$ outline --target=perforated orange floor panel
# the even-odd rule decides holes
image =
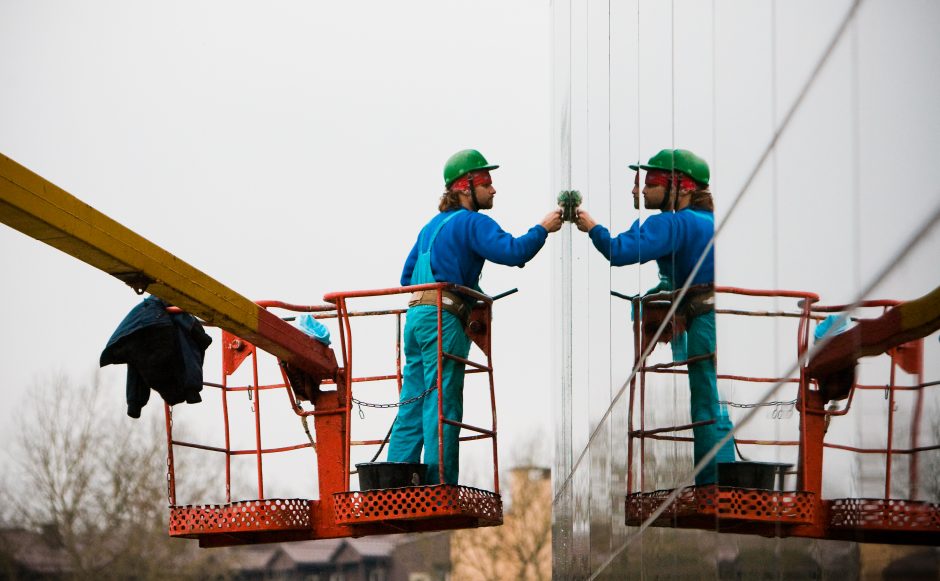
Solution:
[[[894,499],[841,499],[817,501],[811,492],[781,492],[709,486],[683,488],[673,504],[653,522],[653,526],[702,529],[773,536],[800,536],[884,543],[940,545],[940,504]],[[673,491],[661,490],[652,492],[627,495],[624,518],[628,526],[639,526],[657,509]]]
[[[811,493],[790,491],[786,492],[724,487],[708,485],[684,488],[673,504],[654,521],[654,526],[672,526],[698,528],[713,528],[721,524],[739,526],[747,523],[792,525],[811,524],[815,517],[816,505],[815,496]],[[673,491],[668,489],[653,492],[629,494],[626,499],[626,525],[638,526],[654,513]]]
[[[832,499],[830,506],[830,526],[834,528],[874,528],[890,530],[918,531],[940,533],[940,505],[933,503],[892,499],[854,499]]]
[[[445,517],[470,517],[478,520],[480,525],[496,525],[502,523],[502,505],[500,496],[495,493],[465,486],[444,485],[334,493],[333,500],[337,524],[348,525]]]
[[[268,531],[286,531],[311,529],[310,501],[302,499],[269,499],[261,500],[243,501],[220,505],[192,505],[170,508],[169,536],[184,537],[193,537],[215,533],[222,534]]]

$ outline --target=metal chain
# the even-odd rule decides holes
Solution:
[[[745,404],[728,401],[719,401],[718,403],[738,408],[747,409],[759,407],[774,407],[775,409],[770,413],[770,417],[775,420],[782,419],[788,419],[792,417],[797,398],[789,401],[774,401],[759,403],[755,403]]]
[[[745,404],[728,401],[720,401],[717,403],[739,408],[748,409],[758,407],[785,406],[795,405],[798,401],[795,399],[788,401],[774,401],[759,403],[755,403]]]
[[[403,401],[392,403],[375,403],[365,402],[352,397],[352,402],[360,406],[375,408],[394,408],[410,404],[422,399],[432,392],[436,390],[437,386],[432,386],[422,393],[418,395]]]

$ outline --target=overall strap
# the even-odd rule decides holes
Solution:
[[[431,261],[431,250],[438,234],[443,226],[463,210],[459,210],[443,218],[436,226],[426,247],[420,251],[412,273],[411,284],[424,284],[437,282],[432,270]],[[421,245],[423,246],[424,239],[427,235],[427,228],[422,230],[421,239]]]
[[[466,210],[462,208],[455,211],[450,215],[440,221],[432,233],[431,238],[427,245],[427,248],[423,252],[430,253],[432,247],[435,241],[437,236],[443,227],[445,225],[452,219],[458,215]]]

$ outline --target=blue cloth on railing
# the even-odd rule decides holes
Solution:
[[[814,341],[817,342],[825,337],[840,334],[848,329],[848,317],[843,318],[841,322],[836,326],[837,321],[843,316],[841,315],[829,315],[817,325],[814,331]]]
[[[305,313],[297,317],[297,326],[301,331],[327,346],[331,344],[330,333],[328,328],[311,314]]]

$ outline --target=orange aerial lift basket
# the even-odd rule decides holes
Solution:
[[[325,298],[329,305],[299,306],[273,301],[258,302],[259,306],[297,313],[308,312],[318,319],[334,318],[338,322],[340,351],[343,365],[325,369],[317,376],[281,361],[278,381],[266,384],[258,373],[258,351],[252,344],[229,333],[222,333],[222,382],[205,384],[221,391],[221,409],[225,446],[219,447],[175,439],[172,407],[165,406],[168,447],[168,487],[171,536],[196,539],[205,547],[493,526],[502,524],[502,506],[499,492],[494,384],[490,348],[492,298],[470,289],[442,283],[376,290],[329,293]],[[438,323],[440,329],[442,291],[456,291],[476,300],[467,331],[483,355],[485,361],[472,361],[438,350],[438,362],[449,358],[463,364],[468,374],[486,374],[492,418],[489,427],[479,427],[443,418],[442,398],[438,398],[439,425],[451,424],[466,432],[461,441],[490,439],[493,459],[492,491],[461,485],[442,484],[405,486],[387,489],[351,490],[351,451],[356,446],[381,447],[385,439],[352,441],[353,405],[367,405],[357,399],[357,388],[375,382],[401,386],[401,321],[405,309],[351,311],[348,304],[354,300],[377,297],[395,297],[420,290],[438,291]],[[224,456],[226,503],[177,506],[174,450],[183,447]],[[271,498],[264,493],[265,458],[269,456],[314,447],[319,499]],[[396,320],[395,359],[386,375],[363,376],[355,375],[353,319],[392,317]],[[263,448],[262,399],[269,390],[285,390],[293,413],[305,420],[312,417],[314,430],[308,441],[275,448]],[[253,401],[255,447],[235,450],[230,444],[230,431],[247,427],[231,424],[228,401],[231,394],[248,391]],[[231,459],[244,455],[254,456],[257,479],[255,498],[232,500]],[[244,361],[252,361],[251,385],[229,385],[229,379]],[[297,433],[302,438],[304,433],[298,420]],[[301,401],[312,403],[312,409],[305,409]],[[442,483],[444,461],[440,465]],[[440,374],[436,390],[440,390]]]
[[[661,295],[631,298],[635,312],[643,313],[633,323],[637,371],[629,387],[627,526],[640,526],[662,508],[652,525],[782,537],[790,536],[898,544],[937,545],[940,541],[940,505],[923,499],[918,484],[937,475],[920,475],[919,456],[940,451],[940,441],[920,442],[925,392],[940,385],[940,381],[925,381],[923,369],[924,337],[940,327],[940,288],[915,301],[865,301],[858,305],[819,306],[817,294],[805,292],[752,290],[719,286],[715,291],[729,303],[743,296],[752,305],[758,301],[795,302],[794,309],[717,308],[716,317],[766,317],[795,321],[794,354],[801,362],[810,347],[812,327],[833,314],[879,311],[877,317],[853,317],[854,326],[825,343],[792,377],[754,377],[725,373],[718,358],[718,380],[743,385],[782,384],[777,393],[789,394],[768,404],[772,420],[796,413],[799,424],[793,439],[748,438],[748,426],[742,426],[735,438],[739,452],[758,449],[795,450],[795,463],[765,463],[757,468],[768,473],[762,484],[723,481],[721,465],[717,484],[653,490],[646,483],[649,446],[656,441],[691,442],[691,436],[681,435],[695,424],[658,426],[649,425],[648,391],[662,386],[652,376],[685,375],[687,361],[653,364],[639,358],[672,302]],[[839,454],[873,459],[867,463],[880,484],[868,482],[864,491],[883,490],[880,496],[824,498],[824,458],[833,463]],[[861,447],[838,440],[839,430],[829,429],[857,407],[858,393],[877,395],[877,414],[865,424],[885,433],[882,445]],[[860,356],[887,376],[885,384],[863,384],[856,379],[856,364]],[[727,401],[726,405],[746,408],[754,405]]]

